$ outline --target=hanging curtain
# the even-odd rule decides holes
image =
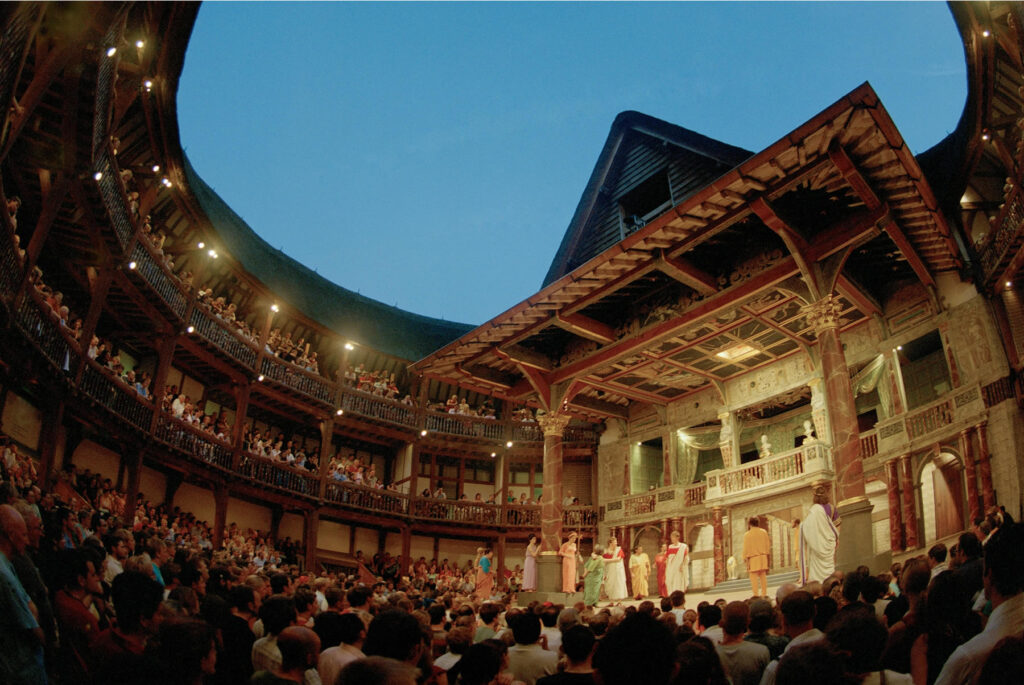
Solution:
[[[686,485],[692,483],[696,474],[700,451],[718,448],[720,437],[720,430],[698,433],[677,432],[680,441],[677,446],[676,483]]]

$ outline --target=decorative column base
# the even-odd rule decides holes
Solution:
[[[517,605],[521,607],[527,605],[533,601],[560,603],[569,606],[583,599],[583,593],[568,593],[562,592],[562,558],[556,554],[550,554],[542,552],[537,561],[537,591],[531,592],[522,592],[517,595]]]
[[[839,532],[839,538],[836,559],[836,569],[848,573],[861,565],[867,565],[874,574],[890,568],[892,554],[890,550],[876,556],[874,550],[872,524],[873,504],[865,497],[842,502],[837,507],[838,513],[842,520]]]

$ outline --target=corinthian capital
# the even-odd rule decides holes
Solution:
[[[829,295],[820,300],[805,306],[802,311],[805,315],[808,322],[817,334],[827,329],[840,327],[841,319],[842,304],[837,296]]]
[[[561,437],[570,419],[569,414],[553,413],[537,415],[536,419],[542,430],[545,436],[556,436]]]

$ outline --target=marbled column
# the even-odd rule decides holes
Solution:
[[[716,506],[712,511],[713,543],[714,575],[715,584],[723,582],[726,578],[726,574],[724,548],[724,535],[722,517],[722,509]]]
[[[918,548],[918,525],[916,509],[916,501],[911,470],[911,460],[909,455],[904,455],[899,458],[899,476],[902,500],[903,518],[905,526],[906,542],[906,550]]]
[[[889,460],[885,464],[888,488],[889,522],[891,551],[900,552],[904,551],[903,540],[903,528],[901,507],[899,494],[897,465],[895,460]]]
[[[862,462],[860,458],[860,439],[857,415],[851,383],[839,333],[841,305],[836,297],[830,296],[806,308],[808,321],[816,330],[828,404],[828,410],[832,431],[833,456],[837,475],[837,504],[865,497],[865,487]]]
[[[971,525],[982,516],[979,500],[977,477],[974,461],[974,456],[968,428],[959,433],[959,445],[961,456],[963,460],[968,502],[969,522]]]
[[[673,517],[671,520],[671,530],[679,531],[681,539],[685,542],[683,538],[684,531],[684,527],[683,523],[684,519],[681,517]]]
[[[981,487],[981,493],[985,511],[987,511],[996,504],[993,486],[990,460],[990,456],[987,443],[987,422],[982,422],[975,427],[978,439],[978,465],[980,473]]]
[[[570,419],[568,415],[556,413],[538,415],[537,420],[544,433],[543,466],[543,482],[541,502],[541,527],[542,549],[546,551],[557,552],[561,544],[562,524],[562,438],[564,430]]]
[[[661,521],[660,529],[661,527],[661,538],[662,542],[668,542],[669,538],[672,528],[671,523],[669,519],[665,519]]]

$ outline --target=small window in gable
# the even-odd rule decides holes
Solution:
[[[672,199],[667,170],[662,170],[652,175],[621,197],[619,201],[620,215],[622,223],[622,236],[628,235],[643,227],[649,221],[659,215],[671,206]]]

